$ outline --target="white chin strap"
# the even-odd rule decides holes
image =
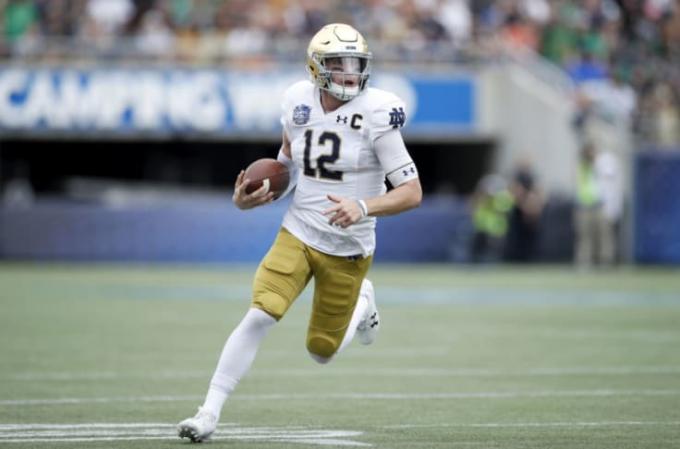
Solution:
[[[359,86],[346,87],[333,82],[331,82],[330,87],[326,90],[333,96],[341,100],[346,101],[351,99],[357,96],[360,92]]]

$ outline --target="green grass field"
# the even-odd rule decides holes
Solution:
[[[301,448],[318,446],[399,448],[680,448],[680,270],[623,270],[583,274],[568,267],[523,269],[476,269],[445,266],[376,266],[371,270],[382,318],[381,335],[372,347],[353,344],[330,365],[318,366],[307,356],[304,345],[310,292],[306,292],[267,338],[250,373],[227,404],[212,447],[245,448]],[[0,265],[0,446],[20,449],[36,447],[104,447],[161,448],[187,445],[174,437],[174,423],[192,414],[201,402],[224,340],[246,310],[253,267],[207,266],[203,267],[82,265]]]

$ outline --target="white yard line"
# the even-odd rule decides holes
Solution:
[[[356,375],[378,377],[390,376],[395,377],[514,377],[585,376],[589,375],[602,376],[653,375],[680,374],[680,366],[634,366],[604,367],[574,366],[576,367],[546,368],[531,368],[523,370],[507,370],[476,368],[399,368],[369,369],[341,368],[325,370],[324,377]],[[207,371],[161,371],[156,373],[94,372],[61,372],[51,373],[29,372],[5,376],[6,380],[31,382],[36,381],[86,381],[130,379],[204,379],[209,377],[211,373]],[[253,377],[314,377],[318,376],[318,370],[313,368],[305,369],[292,369],[268,369],[256,370],[249,375]]]
[[[152,440],[177,440],[178,436],[145,436],[133,436],[127,437],[123,436],[105,437],[88,437],[78,438],[66,437],[56,438],[0,439],[0,442],[7,443],[52,443],[50,442],[86,443],[112,441],[129,441]],[[262,440],[270,442],[283,442],[309,445],[332,446],[365,447],[371,447],[371,444],[351,440],[333,439],[307,438],[285,439],[273,437],[269,438],[262,438]],[[226,436],[216,435],[211,438],[211,441],[230,440],[247,440],[250,439],[236,436]]]
[[[177,440],[173,424],[163,423],[85,423],[61,424],[26,423],[28,424],[0,424],[0,443],[49,443],[60,442],[83,443],[114,441],[172,440]],[[372,445],[355,440],[364,432],[347,430],[329,430],[309,428],[298,426],[266,427],[240,427],[232,422],[220,425],[212,439],[221,440],[280,442],[334,446],[368,447]],[[560,427],[564,428],[609,427],[672,426],[680,426],[680,421],[577,421],[575,422],[525,422],[511,423],[493,422],[471,423],[403,424],[379,426],[376,428],[390,430],[421,428],[538,428]]]
[[[417,393],[355,393],[307,394],[235,394],[231,400],[297,400],[320,399],[356,400],[414,400],[437,399],[494,399],[527,398],[576,397],[607,397],[640,396],[680,396],[680,389],[650,389],[630,390],[594,389],[592,390],[553,390],[517,391],[461,392]],[[167,402],[200,401],[204,397],[199,395],[185,396],[175,396],[161,395],[156,396],[99,397],[83,398],[57,398],[0,400],[0,406],[56,405],[98,403],[139,402]]]
[[[680,421],[603,421],[601,422],[535,422],[513,423],[450,423],[428,424],[403,424],[382,426],[379,428],[388,429],[432,428],[443,427],[458,427],[463,428],[467,427],[480,428],[530,428],[534,427],[538,428],[547,427],[588,427],[639,426],[680,426]]]
[[[392,376],[397,377],[526,377],[559,376],[608,375],[629,375],[646,374],[657,375],[676,374],[680,373],[680,366],[653,366],[629,367],[575,367],[553,368],[535,368],[523,370],[505,370],[478,368],[389,368],[363,369],[341,368],[324,371],[324,376],[339,376],[356,375],[378,377]],[[288,376],[295,377],[318,376],[318,370],[310,369],[267,369],[251,373],[254,377],[273,377]]]
[[[155,436],[143,436],[127,437],[123,436],[117,437],[95,437],[87,438],[67,437],[65,436],[61,438],[16,438],[0,439],[0,442],[5,443],[34,443],[57,442],[86,442],[109,441],[126,441],[149,440],[170,440],[175,439],[178,437],[164,436],[159,437]]]
[[[142,396],[120,397],[102,397],[80,398],[66,398],[44,399],[28,399],[6,400],[0,400],[0,405],[12,406],[35,405],[61,405],[72,404],[95,403],[133,402],[176,402],[202,400],[203,396],[194,395],[170,396],[158,395],[160,396]]]
[[[174,428],[175,426],[169,423],[156,423],[151,422],[147,423],[84,423],[62,424],[33,423],[15,424],[0,424],[0,431],[27,430],[57,430],[62,429],[66,430],[73,429],[89,429],[93,428],[98,429],[117,428],[115,429],[140,428]],[[229,424],[219,424],[222,425],[220,426]]]
[[[680,332],[675,331],[653,330],[639,330],[609,331],[582,329],[563,329],[557,330],[549,328],[542,329],[538,328],[527,328],[523,329],[515,329],[511,332],[514,336],[557,339],[563,340],[568,339],[606,339],[633,341],[637,341],[649,343],[665,343],[674,342],[680,340]],[[493,330],[474,330],[471,334],[477,334],[486,336],[492,338],[508,338],[508,332],[500,332]]]
[[[174,424],[158,423],[88,423],[66,424],[33,424],[0,424],[0,443],[74,442],[117,441],[152,440],[177,440]],[[271,427],[239,427],[231,422],[220,426],[213,436],[214,440],[229,440],[283,442],[305,444],[366,447],[371,445],[353,439],[361,436],[364,432],[347,430],[329,430],[309,428],[297,426]]]
[[[433,347],[413,348],[406,347],[386,348],[376,351],[349,351],[343,354],[343,358],[359,359],[368,358],[374,359],[379,358],[407,358],[411,359],[415,357],[434,356],[448,355],[451,351],[453,346],[431,346]],[[299,357],[302,353],[306,359],[306,353],[298,349],[286,349],[268,353],[266,357],[277,359],[295,357]],[[307,327],[307,322],[302,325]]]

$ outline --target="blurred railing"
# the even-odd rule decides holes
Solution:
[[[528,48],[522,48],[502,46],[502,50],[496,54],[502,55],[504,61],[513,63],[513,65],[531,73],[531,75],[539,80],[545,85],[557,91],[562,94],[571,96],[575,94],[576,85],[569,77],[562,68],[552,63],[534,51]]]
[[[226,64],[233,67],[266,65],[272,63],[289,63],[303,60],[308,42],[306,39],[286,37],[252,39],[248,36],[234,38],[214,33],[205,33],[189,39],[170,35],[163,39],[156,39],[152,36],[100,36],[90,39],[79,37],[30,35],[12,43],[0,41],[0,61],[19,63],[114,63],[128,64],[210,66]],[[415,45],[377,40],[371,40],[371,49],[378,63],[390,66],[397,65],[418,65],[427,64],[427,68],[436,68],[441,65],[466,64],[489,59],[491,51],[477,44],[457,46],[449,42],[425,42]]]

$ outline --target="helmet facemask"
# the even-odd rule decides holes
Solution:
[[[311,58],[309,70],[318,87],[326,91],[333,96],[343,101],[348,101],[360,94],[366,86],[370,75],[370,54],[361,54],[349,52],[347,53],[327,54],[321,55],[314,53]]]

